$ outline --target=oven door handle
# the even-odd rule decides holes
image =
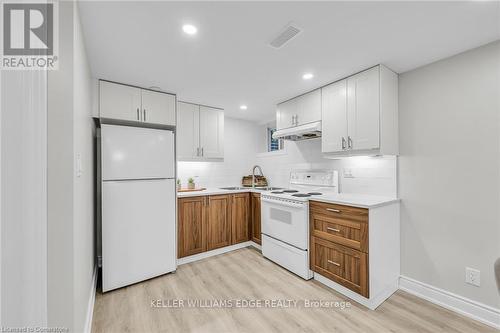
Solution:
[[[299,209],[304,207],[306,203],[299,203],[283,201],[269,199],[265,198],[261,198],[261,201],[264,202],[272,204],[278,206],[285,206]]]

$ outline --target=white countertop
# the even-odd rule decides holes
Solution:
[[[360,194],[340,193],[342,194],[326,194],[324,195],[311,197],[309,200],[330,203],[348,205],[363,208],[374,208],[398,202],[400,199],[396,198],[379,196]],[[250,192],[261,193],[265,191],[249,188],[234,190],[226,190],[218,188],[207,188],[206,190],[189,192],[178,192],[177,194],[178,198],[201,196],[212,195],[229,194]]]
[[[339,193],[341,194],[315,196],[309,200],[328,203],[341,204],[363,208],[374,208],[390,204],[401,201],[397,198],[378,196],[361,194]]]
[[[230,194],[239,193],[252,192],[261,193],[265,191],[261,190],[257,190],[252,188],[248,188],[236,190],[226,190],[218,188],[207,188],[207,189],[199,191],[183,192],[177,192],[177,198],[190,197],[200,196],[213,195]]]

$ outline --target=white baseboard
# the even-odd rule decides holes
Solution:
[[[177,266],[200,260],[232,251],[250,246],[258,245],[251,241],[240,243],[233,245],[201,253],[177,259]]]
[[[399,288],[404,291],[443,307],[498,329],[500,329],[500,310],[492,307],[466,298],[461,296],[433,286],[424,283],[405,276],[400,276]]]
[[[85,333],[91,333],[93,314],[96,293],[97,283],[97,277],[98,271],[97,264],[94,268],[94,270],[93,277],[91,287],[88,304],[86,320],[84,330]]]
[[[315,272],[314,275],[314,280],[315,280],[329,287],[358,303],[365,306],[370,309],[374,310],[382,303],[394,293],[398,288],[398,281],[396,280],[391,284],[384,290],[377,295],[370,298],[367,298],[358,294],[351,290]]]
[[[262,250],[261,245],[258,244],[252,241],[250,241],[251,244],[250,245],[257,249],[261,251]]]

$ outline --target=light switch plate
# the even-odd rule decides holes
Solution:
[[[480,272],[479,270],[467,267],[465,269],[465,282],[472,285],[480,287]]]
[[[79,152],[76,156],[76,177],[81,177],[83,173],[82,162],[82,158],[80,153]]]

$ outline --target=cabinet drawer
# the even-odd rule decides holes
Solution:
[[[327,241],[317,237],[311,237],[311,270],[320,274],[367,298],[369,297],[368,282],[368,258],[367,254],[332,242]]]
[[[314,212],[311,212],[310,216],[311,230],[311,235],[320,238],[350,247],[357,250],[367,253],[368,251],[368,224],[365,222],[361,222],[329,216]]]
[[[321,214],[333,218],[354,221],[368,223],[368,209],[335,204],[326,203],[314,201],[310,201],[310,213],[316,213]]]

